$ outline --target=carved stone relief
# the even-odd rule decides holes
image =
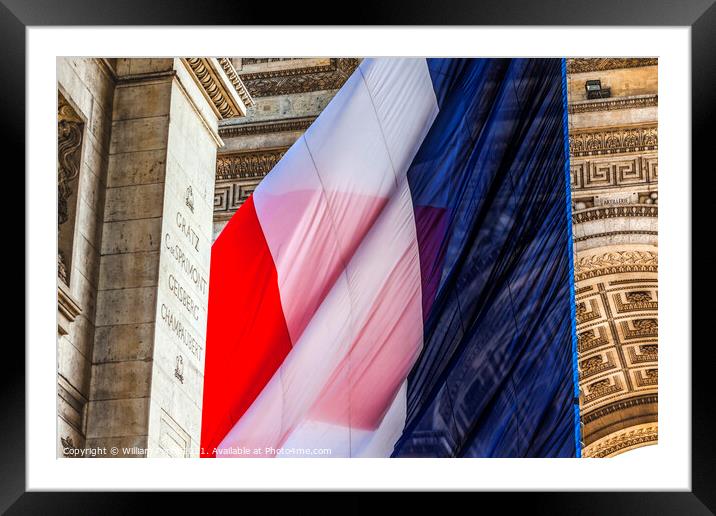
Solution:
[[[58,132],[58,153],[57,170],[58,192],[58,233],[61,241],[58,250],[58,277],[67,285],[69,277],[68,270],[68,253],[71,253],[71,236],[61,231],[61,226],[67,222],[75,211],[70,209],[70,201],[76,201],[77,181],[79,174],[83,133],[83,124],[82,120],[65,98],[58,91],[58,110],[57,114]]]

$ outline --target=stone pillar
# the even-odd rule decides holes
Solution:
[[[117,456],[178,457],[198,456],[200,433],[216,151],[221,142],[216,128],[221,117],[245,115],[245,106],[217,59],[118,59],[103,231],[90,404],[87,419],[87,447],[118,448]]]

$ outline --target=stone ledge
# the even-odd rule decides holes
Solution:
[[[69,334],[69,326],[82,312],[79,302],[73,297],[67,285],[62,281],[58,279],[58,331],[60,336]]]
[[[602,99],[584,100],[575,101],[569,104],[568,111],[570,114],[574,114],[598,111],[607,111],[651,107],[658,105],[658,95],[654,94],[645,94],[623,97],[615,97]]]

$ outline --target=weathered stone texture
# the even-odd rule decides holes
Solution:
[[[71,226],[74,230],[74,236],[71,240],[72,248],[68,258],[70,264],[69,279],[70,292],[81,312],[70,326],[69,333],[58,340],[58,455],[62,457],[64,445],[85,447],[87,401],[90,396],[90,380],[96,304],[99,278],[100,248],[104,202],[114,86],[113,73],[102,60],[87,58],[62,58],[57,61],[58,90],[83,121],[83,134],[75,196],[68,199],[73,205]]]
[[[95,340],[93,354],[93,363],[101,363],[116,362],[138,360],[150,360],[152,356],[154,337],[154,326],[153,322],[127,325],[108,326],[98,327],[95,332]]]
[[[88,421],[102,422],[102,424],[90,425],[88,429],[87,438],[140,437],[146,434],[147,429],[149,398],[145,397],[139,398],[121,398],[105,400],[96,400],[89,404],[88,415]],[[98,439],[94,442],[99,446],[104,445],[102,440]]]
[[[104,230],[101,250],[103,255],[117,253],[158,250],[160,245],[161,217],[155,217],[153,218],[108,222],[104,224]]]

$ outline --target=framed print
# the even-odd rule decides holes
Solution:
[[[708,407],[708,348],[690,335],[703,305],[691,301],[692,225],[691,169],[704,158],[714,79],[712,48],[716,8],[704,1],[676,7],[656,2],[633,12],[604,2],[538,8],[529,3],[454,6],[435,19],[414,5],[401,20],[388,13],[373,26],[286,26],[259,7],[249,17],[226,6],[100,10],[80,3],[54,6],[5,2],[3,35],[12,69],[4,99],[27,99],[7,106],[17,148],[24,126],[27,188],[35,207],[26,211],[26,381],[7,375],[9,404],[25,410],[8,428],[6,482],[10,513],[52,511],[52,507],[92,507],[118,497],[114,511],[128,511],[133,495],[114,493],[103,499],[85,491],[242,491],[265,490],[531,491],[509,500],[545,512],[704,513],[713,511],[713,441]],[[44,177],[55,162],[56,182]]]

